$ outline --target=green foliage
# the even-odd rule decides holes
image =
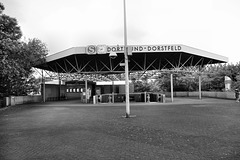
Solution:
[[[147,82],[146,84],[146,81],[135,81],[134,86],[134,91],[137,92],[149,92],[150,90],[150,86]]]
[[[240,88],[240,63],[236,63],[238,64],[223,64],[211,65],[205,66],[204,71],[201,75],[202,78],[201,87],[203,91],[224,91],[225,87],[225,83],[224,79],[226,75],[232,79],[232,91],[236,88]],[[144,73],[144,76],[140,77],[139,79],[134,81],[135,87],[135,91],[140,92],[148,91],[157,92],[162,92],[167,91],[169,92],[171,90],[170,85],[170,73],[163,73],[160,71],[155,71],[154,73],[152,71]],[[199,77],[198,73],[194,72],[186,72],[190,70],[189,69],[185,69],[180,72],[176,73],[173,74],[173,85],[174,91],[197,91],[199,88]],[[158,76],[154,76],[155,73]]]
[[[238,63],[234,64],[224,64],[214,65],[208,66],[206,74],[208,76],[204,78],[203,83],[207,84],[202,86],[204,86],[204,87],[208,86],[208,90],[215,90],[219,91],[224,90],[224,85],[225,87],[224,81],[224,77],[226,76],[232,79],[232,90],[233,90],[240,87],[240,78],[239,80],[240,72],[240,64]]]
[[[0,2],[0,62],[0,96],[19,95],[26,95],[29,91],[28,87],[32,82],[34,77],[31,77],[32,73],[32,67],[35,65],[37,61],[44,61],[47,54],[47,49],[44,43],[37,39],[30,39],[26,42],[21,41],[22,33],[16,19],[3,14],[4,6]]]

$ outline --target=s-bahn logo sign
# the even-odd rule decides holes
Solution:
[[[86,52],[88,54],[106,54],[107,52],[107,46],[105,45],[96,45],[98,46],[93,45],[89,45],[88,47],[87,45]]]
[[[96,46],[92,45],[89,45],[86,49],[87,54],[96,54]]]
[[[178,52],[182,51],[182,46],[180,45],[139,45],[133,46],[129,45],[128,48],[128,53],[131,49],[132,53],[147,52]],[[114,46],[100,45],[94,46],[96,45],[89,45],[88,47],[87,45],[86,52],[88,54],[106,54],[112,52],[120,53],[124,53],[124,46],[118,46],[120,45]]]

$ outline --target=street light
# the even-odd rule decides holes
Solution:
[[[127,38],[127,34],[126,17],[126,4],[125,0],[123,0],[124,10],[124,53],[125,65],[124,63],[125,69],[125,89],[126,101],[125,99],[126,103],[126,113],[125,117],[127,118],[130,118],[130,110],[129,93],[129,74],[128,59],[128,55]],[[116,53],[112,52],[108,55],[112,58],[117,56]]]
[[[117,56],[116,52],[110,52],[109,56],[111,59],[115,59]]]
[[[127,45],[127,33],[126,18],[126,4],[125,0],[123,0],[124,8],[124,55],[125,59],[124,57],[125,61],[125,85],[126,101],[126,118],[130,118],[130,110],[129,95],[129,73],[128,60]]]

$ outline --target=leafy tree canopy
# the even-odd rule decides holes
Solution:
[[[240,89],[240,63],[236,63],[238,64],[225,64],[209,65],[204,67],[204,71],[201,76],[202,76],[201,81],[202,79],[201,87],[203,91],[224,91],[225,89],[225,81],[224,77],[226,76],[231,78],[232,81],[231,90],[235,90],[233,89],[238,88]],[[156,92],[161,92],[170,91],[170,73],[164,73],[160,71],[149,71],[143,74],[139,78],[136,73],[131,76],[136,77],[133,82],[135,86],[135,92],[143,92],[147,91]],[[182,72],[180,72],[173,74],[173,81],[174,91],[198,91],[199,87],[199,78],[198,80],[199,75],[195,72],[188,72],[188,68]]]
[[[44,61],[48,51],[45,44],[38,39],[34,38],[27,41],[21,41],[22,33],[20,27],[18,24],[16,19],[9,16],[3,14],[4,9],[4,5],[0,2],[0,96],[17,95],[26,94],[23,86],[26,86],[28,82],[27,80],[32,73],[32,68],[37,61]]]

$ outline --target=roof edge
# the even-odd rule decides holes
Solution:
[[[85,48],[86,47],[71,47],[71,48],[64,50],[48,56],[46,58],[46,62],[48,62],[58,59],[69,56],[71,55],[81,53],[79,54],[84,53],[86,53]]]
[[[182,46],[182,50],[185,52],[193,54],[200,56],[201,56],[214,59],[221,61],[225,63],[228,63],[229,62],[229,58],[225,56],[223,56],[213,53],[199,49],[192,47],[190,47],[186,45],[180,45]]]
[[[225,63],[229,62],[229,61],[228,57],[223,56],[206,51],[192,47],[187,46],[187,45],[178,44],[174,44],[168,45],[165,44],[161,45],[128,45],[131,46],[180,46],[181,48],[182,49],[178,50],[180,52],[184,52],[196,55],[205,57],[214,59],[219,61],[223,63]],[[46,62],[54,61],[54,60],[63,58],[71,55],[78,54],[87,54],[86,51],[86,47],[82,46],[83,47],[73,47],[56,53],[48,56],[46,58]],[[177,50],[175,51],[176,52],[178,51]],[[156,52],[158,51],[153,51]],[[168,52],[167,50],[166,52]]]

